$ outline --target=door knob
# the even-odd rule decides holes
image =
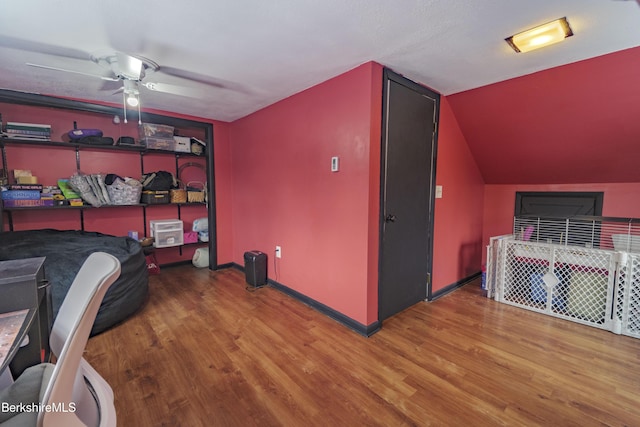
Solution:
[[[396,216],[394,215],[387,215],[385,218],[385,222],[395,222],[396,218]]]

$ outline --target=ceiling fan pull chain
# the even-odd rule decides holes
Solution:
[[[126,101],[126,95],[123,91],[123,102],[124,118],[124,122],[125,124],[128,123],[127,118]]]

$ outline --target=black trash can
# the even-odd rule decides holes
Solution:
[[[267,257],[265,253],[255,250],[253,251],[244,252],[244,258],[246,281],[250,286],[257,287],[267,285]]]

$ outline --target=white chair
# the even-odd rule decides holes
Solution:
[[[87,426],[116,426],[116,414],[111,387],[82,357],[87,342],[100,305],[108,288],[120,276],[120,262],[110,254],[97,252],[89,256],[77,274],[60,308],[52,329],[50,340],[51,351],[57,356],[57,364],[43,363],[29,368],[23,372],[13,384],[0,392],[0,401],[3,406],[16,411],[0,411],[0,425],[4,427],[13,426],[62,427]]]

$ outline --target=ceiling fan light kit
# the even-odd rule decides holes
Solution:
[[[139,98],[140,94],[137,81],[128,80],[124,80],[124,88],[123,92],[125,96],[125,100],[128,105],[132,107],[136,107],[141,103]]]
[[[123,117],[124,123],[128,123],[127,114],[127,105],[133,107],[137,107],[138,113],[138,124],[140,125],[142,124],[141,119],[141,103],[139,97],[139,95],[131,93],[127,93],[126,91],[123,91]]]
[[[505,39],[506,42],[517,52],[527,52],[557,43],[573,35],[573,34],[566,17],[558,19],[516,34]]]
[[[128,94],[126,98],[126,102],[129,106],[134,107],[136,107],[140,105],[140,102],[138,98],[138,95],[134,94]]]

